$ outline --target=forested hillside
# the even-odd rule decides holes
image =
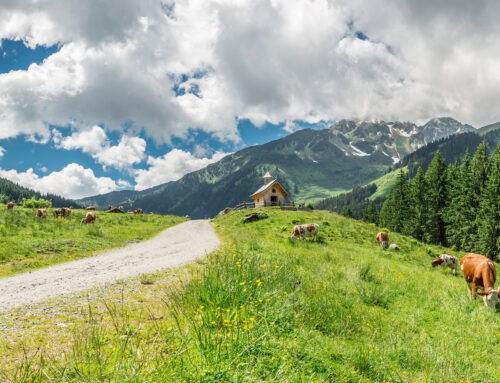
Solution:
[[[435,118],[421,126],[406,122],[397,122],[341,120],[330,128],[320,130],[304,129],[278,140],[247,148],[227,156],[218,162],[198,171],[187,174],[179,180],[141,191],[121,191],[80,199],[83,205],[95,205],[103,209],[109,205],[122,205],[128,209],[141,208],[159,213],[181,215],[189,214],[193,218],[213,217],[221,210],[249,200],[249,195],[261,186],[264,173],[269,170],[290,192],[289,200],[297,202],[316,201],[350,190],[356,186],[365,184],[383,175],[387,169],[408,154],[429,142],[455,134],[473,131],[473,126],[463,124],[451,118]]]
[[[497,259],[500,249],[500,145],[493,154],[489,154],[488,145],[485,140],[478,147],[472,158],[467,151],[460,163],[456,162],[447,165],[440,151],[436,152],[431,163],[426,172],[419,166],[416,175],[410,182],[406,173],[402,170],[394,187],[391,191],[380,212],[380,225],[403,234],[412,236],[427,243],[447,245],[457,250],[478,252]]]
[[[53,207],[67,207],[71,205],[78,207],[79,205],[75,201],[64,198],[56,195],[50,194],[43,194],[39,192],[20,186],[6,179],[0,178],[0,203],[6,203],[12,201],[16,203],[20,203],[24,198],[28,199],[32,197],[43,198],[51,201]]]

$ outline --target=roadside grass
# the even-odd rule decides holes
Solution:
[[[47,219],[34,218],[36,209],[21,208],[16,206],[13,210],[0,209],[0,273],[0,277],[28,271],[58,263],[81,258],[108,249],[147,239],[158,233],[164,229],[185,221],[184,217],[153,215],[135,215],[108,213],[97,211],[97,220],[95,224],[83,225],[79,222],[86,215],[86,210],[73,210],[71,219],[65,218],[55,218],[53,214],[54,209],[49,209]]]
[[[7,377],[17,382],[75,381],[98,382],[259,382],[263,381],[302,382],[326,381],[335,382],[496,382],[500,373],[500,358],[496,352],[500,341],[500,322],[498,314],[484,308],[481,301],[469,301],[463,278],[440,268],[432,269],[429,264],[433,257],[442,253],[462,255],[443,248],[423,245],[410,238],[390,233],[391,242],[398,244],[402,251],[382,250],[375,243],[376,227],[322,211],[296,212],[267,208],[268,219],[246,224],[241,223],[245,211],[234,212],[214,220],[213,224],[227,245],[207,256],[204,261],[190,265],[175,283],[165,283],[163,288],[157,287],[164,277],[138,278],[141,293],[123,294],[120,301],[104,299],[101,304],[90,304],[83,321],[74,327],[74,336],[62,354],[50,354],[51,340],[45,339],[36,357],[17,362]],[[292,225],[309,222],[320,223],[320,239],[318,243],[288,239]]]

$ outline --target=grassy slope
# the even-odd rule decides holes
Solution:
[[[28,209],[17,207],[11,211],[7,210],[1,206],[0,211],[0,247],[2,251],[0,255],[0,277],[31,270],[53,264],[84,257],[109,248],[124,246],[131,241],[137,241],[146,239],[166,228],[184,221],[184,218],[172,216],[148,215],[132,215],[97,212],[97,222],[92,225],[81,225],[80,221],[87,211],[81,210],[73,210],[72,219],[55,218],[50,210],[47,219],[38,219],[34,217],[36,209]]]
[[[463,279],[444,270],[430,268],[432,256],[448,250],[424,246],[414,240],[391,233],[391,240],[401,247],[400,253],[381,249],[374,243],[376,227],[325,212],[285,212],[275,209],[267,209],[270,219],[243,225],[240,218],[249,211],[235,212],[215,220],[214,225],[228,245],[206,259],[207,265],[194,265],[192,274],[174,287],[155,289],[154,300],[145,293],[137,298],[137,290],[123,297],[121,304],[109,304],[83,329],[76,327],[77,338],[64,356],[41,362],[41,371],[27,361],[17,376],[17,381],[46,381],[49,376],[55,381],[110,381],[133,382],[160,381],[253,382],[268,381],[301,382],[322,381],[375,382],[473,382],[496,381],[500,373],[499,356],[495,353],[500,337],[500,322],[498,315],[485,309],[480,301],[469,301]],[[318,222],[321,226],[320,243],[288,241],[290,230],[295,222]]]
[[[377,189],[375,193],[368,198],[371,200],[373,200],[379,197],[386,197],[392,187],[393,187],[400,169],[396,169],[369,183],[369,184],[374,183],[377,185]],[[406,167],[402,169],[406,171]]]

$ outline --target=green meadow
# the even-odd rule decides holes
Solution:
[[[47,219],[35,218],[36,209],[24,208],[17,206],[12,210],[7,210],[2,206],[0,212],[0,277],[28,271],[53,264],[80,258],[111,248],[123,246],[152,237],[164,229],[184,221],[186,219],[173,216],[151,215],[134,215],[110,213],[96,211],[97,219],[95,224],[82,225],[81,220],[86,214],[86,210],[72,210],[72,218],[56,218],[53,213],[55,209],[49,209]]]
[[[464,255],[442,248],[424,245],[408,237],[390,233],[390,242],[399,245],[400,251],[380,249],[375,241],[377,227],[323,211],[297,212],[266,208],[269,218],[244,224],[241,219],[249,210],[231,213],[211,221],[225,245],[202,260],[177,271],[141,277],[140,287],[124,291],[110,299],[89,302],[81,319],[76,320],[71,331],[67,331],[67,344],[53,352],[53,340],[40,337],[35,350],[23,348],[23,358],[12,363],[5,374],[6,379],[23,382],[370,382],[498,382],[500,375],[500,322],[498,314],[484,308],[481,300],[470,301],[460,270],[455,277],[448,270],[431,268],[430,261],[443,252],[460,256]],[[319,242],[293,241],[289,238],[293,225],[314,222],[320,225]],[[12,350],[19,346],[1,347],[0,341],[0,350]],[[34,330],[25,333],[27,343]]]

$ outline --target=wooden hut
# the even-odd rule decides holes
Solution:
[[[280,183],[278,180],[271,176],[268,171],[264,176],[264,185],[249,197],[255,201],[255,207],[276,206],[280,206],[285,204],[285,199],[289,194],[286,190]]]

